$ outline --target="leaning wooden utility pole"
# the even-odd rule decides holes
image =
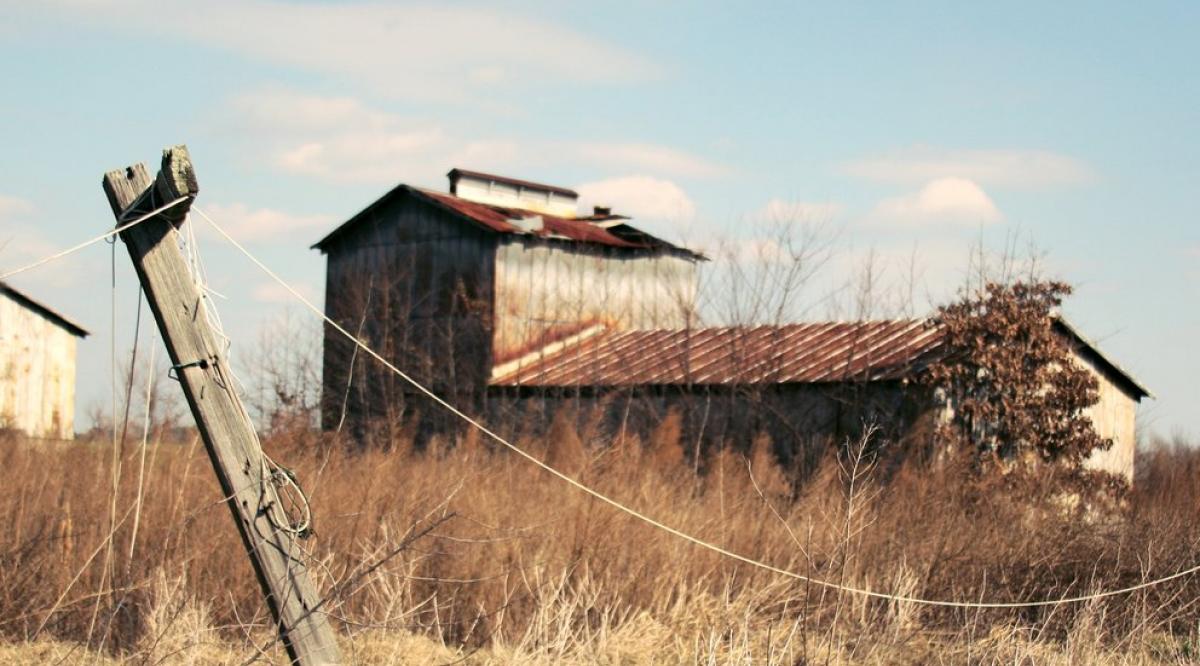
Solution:
[[[296,532],[278,524],[275,516],[282,511],[273,473],[265,460],[258,438],[237,394],[221,339],[208,318],[204,295],[191,274],[180,244],[178,230],[198,189],[194,170],[185,145],[164,150],[161,169],[152,183],[144,163],[104,174],[103,187],[120,225],[186,196],[182,202],[119,234],[126,245],[226,499],[291,661],[303,665],[341,664],[338,644],[309,579]]]

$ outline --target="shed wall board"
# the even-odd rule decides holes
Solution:
[[[1113,440],[1111,448],[1104,451],[1094,451],[1086,462],[1088,467],[1120,475],[1133,482],[1136,447],[1136,414],[1137,402],[1109,374],[1104,372],[1090,357],[1076,353],[1075,359],[1097,379],[1099,398],[1097,403],[1086,411],[1099,435]]]
[[[13,428],[37,438],[70,439],[74,434],[76,337],[68,331],[5,295],[0,293],[0,425]]]

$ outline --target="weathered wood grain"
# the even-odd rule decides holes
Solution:
[[[293,534],[277,529],[266,512],[278,499],[273,483],[263,477],[263,452],[237,394],[217,332],[210,326],[202,291],[194,282],[180,247],[177,228],[184,221],[190,200],[121,233],[190,407],[238,529],[293,664],[340,664],[339,648],[325,614],[319,610],[320,601],[308,577],[302,551]],[[194,196],[199,189],[186,147],[179,146],[164,151],[162,168],[153,184],[143,164],[106,173],[102,183],[116,218],[127,221],[183,196]]]

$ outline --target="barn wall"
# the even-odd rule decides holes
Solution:
[[[497,363],[511,360],[540,347],[547,342],[576,332],[593,324],[602,323],[621,328],[678,328],[686,325],[696,297],[696,270],[694,261],[676,256],[642,251],[521,238],[501,240],[496,254],[495,283],[495,333],[492,350]]]
[[[1136,414],[1137,402],[1117,380],[1090,356],[1076,354],[1076,360],[1090,371],[1097,380],[1099,389],[1099,402],[1087,410],[1099,436],[1113,439],[1113,446],[1105,451],[1094,451],[1087,461],[1088,467],[1120,475],[1133,482],[1136,447]]]
[[[326,313],[350,332],[362,331],[361,338],[405,372],[441,393],[453,395],[460,390],[483,387],[490,367],[492,265],[495,248],[494,238],[437,209],[401,196],[369,213],[369,218],[327,248]],[[351,431],[358,435],[382,423],[389,429],[389,437],[412,411],[411,388],[377,362],[355,352],[353,344],[327,328],[324,342],[322,424],[325,429],[336,429],[345,407]]]
[[[728,386],[646,387],[599,389],[522,389],[494,387],[488,410],[489,424],[513,436],[540,435],[560,410],[568,410],[583,424],[590,422],[599,426],[597,435],[602,443],[623,434],[645,439],[671,411],[679,412],[682,428],[681,444],[690,455],[698,443],[705,451],[722,445],[745,451],[756,436],[769,435],[777,457],[799,473],[811,472],[831,447],[856,441],[868,424],[880,425],[871,445],[901,452],[905,447],[897,443],[919,435],[923,403],[896,383],[878,382],[867,384],[804,384],[734,389]]]
[[[74,434],[76,337],[38,313],[0,293],[0,426],[17,429],[32,437],[59,439],[72,439]]]

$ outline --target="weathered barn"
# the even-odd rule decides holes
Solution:
[[[703,257],[631,227],[627,218],[598,207],[588,216],[575,215],[577,193],[563,188],[457,169],[449,172],[450,194],[400,184],[314,245],[327,255],[326,310],[329,316],[367,340],[406,372],[469,406],[479,407],[494,364],[504,363],[598,323],[620,328],[680,327],[689,323],[696,285],[695,266]],[[322,424],[324,428],[350,427],[357,435],[372,427],[396,428],[419,404],[402,381],[359,358],[349,341],[327,332],[324,346]]]
[[[76,341],[89,333],[77,324],[5,283],[0,282],[0,427],[15,430],[36,438],[71,439],[74,435]]]
[[[673,409],[681,414],[686,437],[698,446],[769,435],[781,457],[795,461],[821,452],[825,441],[851,436],[871,420],[884,425],[891,441],[916,436],[936,417],[931,396],[919,396],[908,378],[937,349],[941,333],[923,321],[833,322],[747,328],[697,328],[693,308],[700,255],[635,229],[626,218],[599,207],[587,216],[576,215],[577,193],[563,188],[457,169],[451,171],[449,194],[399,185],[314,245],[328,256],[325,311],[408,373],[472,411],[500,423],[548,423],[553,412],[564,407],[599,415],[610,430],[645,430]],[[361,438],[384,426],[392,433],[423,411],[421,423],[437,429],[429,416],[442,413],[413,395],[403,382],[355,353],[354,345],[328,330],[324,350],[322,422],[326,429],[346,428]],[[1062,320],[1057,329],[1101,382],[1101,401],[1091,412],[1100,434],[1115,440],[1112,450],[1095,455],[1093,465],[1132,476],[1135,405],[1148,391]]]
[[[598,412],[610,431],[628,428],[641,432],[674,409],[681,415],[686,436],[692,441],[724,442],[764,433],[772,439],[778,455],[800,463],[822,454],[828,442],[857,435],[867,423],[879,426],[882,440],[903,444],[910,438],[922,438],[941,413],[934,400],[910,381],[917,371],[940,352],[941,330],[925,320],[827,322],[774,326],[615,331],[597,326],[553,347],[493,368],[492,391],[508,397],[507,405],[515,416],[557,409],[568,399],[585,412]],[[1101,395],[1089,412],[1100,436],[1113,439],[1112,448],[1092,454],[1090,466],[1133,478],[1136,404],[1150,393],[1061,317],[1055,321],[1056,330],[1073,350],[1075,359],[1097,377]]]

